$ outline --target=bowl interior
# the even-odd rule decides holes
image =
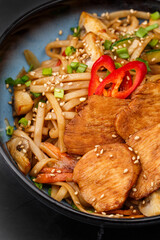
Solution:
[[[27,184],[35,193],[36,191],[38,197],[45,199],[46,204],[54,208],[55,204],[59,207],[59,212],[61,207],[65,210],[65,214],[68,215],[68,210],[73,213],[71,217],[76,218],[75,215],[76,211],[71,209],[66,203],[58,203],[35,188],[16,168],[16,166],[8,154],[4,143],[10,138],[6,135],[4,118],[7,118],[10,124],[13,125],[12,106],[8,103],[12,98],[12,94],[6,88],[5,83],[5,79],[11,77],[15,79],[17,75],[23,67],[28,71],[29,67],[24,57],[23,52],[26,49],[31,50],[41,62],[50,58],[45,53],[45,47],[49,42],[53,41],[57,38],[62,39],[66,39],[67,35],[71,33],[70,28],[78,26],[78,22],[81,11],[87,11],[91,13],[95,12],[100,15],[102,13],[108,11],[113,11],[125,9],[134,9],[148,11],[152,12],[158,9],[159,1],[147,1],[143,2],[133,1],[126,1],[120,4],[116,1],[111,2],[106,0],[94,1],[84,0],[86,1],[73,1],[53,1],[35,9],[16,21],[13,25],[10,26],[2,36],[0,42],[0,135],[1,145],[3,145],[3,155],[10,166],[26,186]],[[112,219],[106,220],[102,217],[87,216],[79,212],[78,215],[85,218],[87,222],[95,224],[114,222],[118,224],[124,222],[141,222],[144,220],[136,220]],[[59,35],[59,30],[63,31],[63,35]]]

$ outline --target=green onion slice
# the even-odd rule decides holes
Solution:
[[[150,13],[150,18],[153,20],[158,20],[160,17],[160,13],[157,11],[155,12],[151,14]]]
[[[76,71],[77,73],[81,73],[85,72],[88,66],[85,64],[80,63]]]
[[[68,56],[72,55],[75,51],[76,53],[76,48],[75,48],[72,46],[68,46],[65,50],[65,54]]]
[[[63,98],[64,96],[64,90],[62,89],[55,88],[54,91],[54,96],[57,98]]]
[[[14,127],[12,126],[7,126],[6,129],[6,133],[7,135],[12,136],[13,135]]]
[[[18,123],[23,125],[25,128],[28,124],[28,120],[27,119],[23,117],[24,118],[21,118],[18,122]]]
[[[119,48],[121,49],[117,49],[116,52],[119,57],[125,59],[129,58],[129,56],[128,49],[126,48]]]
[[[42,70],[42,74],[45,76],[51,76],[52,74],[52,68],[43,68]]]

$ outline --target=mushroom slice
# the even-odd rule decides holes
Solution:
[[[102,45],[99,44],[99,45],[96,43],[97,37],[93,32],[88,32],[90,33],[87,33],[83,39],[83,40],[85,44],[85,49],[87,53],[90,57],[87,61],[86,64],[87,64],[89,68],[91,68],[93,64],[97,59],[103,55],[103,52]]]
[[[87,33],[90,32],[92,32],[99,36],[101,39],[105,40],[107,39],[112,40],[113,38],[117,38],[117,36],[109,31],[106,26],[102,21],[95,17],[83,11],[80,17],[79,24],[80,28],[82,28],[84,27]]]
[[[140,212],[141,210],[141,213],[148,217],[150,216],[159,215],[160,213],[160,189],[158,189],[158,190],[149,195],[148,197],[141,201],[140,200],[139,207],[138,205]]]
[[[13,158],[17,164],[19,168],[25,175],[30,171],[31,167],[31,162],[30,162],[32,155],[32,153],[30,149],[29,142],[27,139],[20,137],[13,137],[7,142],[7,146],[10,153]]]
[[[93,206],[96,210],[98,212],[108,211],[121,208],[128,195],[131,188],[132,188],[136,181],[140,171],[140,164],[138,163],[134,164],[133,157],[135,160],[136,156],[132,151],[129,150],[127,145],[122,143],[114,143],[112,144],[104,145],[100,147],[97,147],[87,153],[79,160],[74,169],[73,174],[73,180],[79,185],[80,191],[84,200]]]

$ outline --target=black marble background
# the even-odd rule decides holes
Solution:
[[[102,229],[98,227],[89,225],[75,221],[51,210],[38,201],[24,189],[14,177],[13,173],[8,168],[5,164],[1,156],[0,158],[0,240],[62,240],[79,240],[98,239],[96,240],[106,239],[110,240],[115,238],[130,239],[137,239],[148,236],[159,237],[160,226],[157,225],[145,227],[119,229],[109,228]],[[6,28],[15,20],[26,12],[39,5],[46,2],[45,0],[0,0],[0,36]]]

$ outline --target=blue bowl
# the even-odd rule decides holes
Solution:
[[[127,1],[120,4],[118,1],[112,1],[112,3],[106,0],[95,1],[87,0],[75,1],[77,0],[64,1],[58,0],[56,1],[51,1],[36,8],[22,16],[9,27],[0,38],[0,152],[2,156],[2,159],[8,166],[14,172],[15,176],[24,187],[39,200],[52,209],[67,216],[80,221],[95,225],[99,225],[115,227],[136,226],[140,226],[158,223],[160,222],[160,216],[136,219],[118,219],[96,216],[81,212],[74,209],[64,201],[58,202],[50,197],[48,195],[45,190],[41,191],[30,181],[29,177],[24,176],[18,169],[17,166],[7,150],[5,142],[10,138],[6,135],[4,118],[7,118],[10,124],[13,125],[12,108],[8,103],[11,99],[12,95],[6,88],[5,83],[5,79],[9,77],[17,78],[16,76],[23,66],[27,70],[28,66],[24,57],[23,52],[26,49],[32,50],[39,60],[42,61],[49,59],[45,52],[45,47],[49,42],[54,41],[57,37],[60,39],[66,39],[67,35],[70,34],[70,27],[74,27],[78,25],[79,16],[82,11],[95,12],[99,14],[108,11],[113,11],[125,9],[134,9],[154,12],[159,9],[159,1],[145,1],[141,2],[135,1],[128,3]],[[59,32],[60,28],[64,33],[59,37]]]

